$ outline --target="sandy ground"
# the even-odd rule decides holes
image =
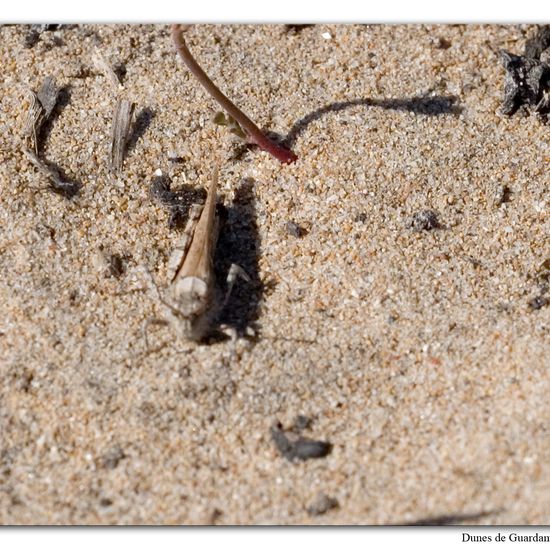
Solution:
[[[535,116],[500,115],[504,74],[497,52],[502,48],[520,54],[535,26],[424,26],[318,25],[292,29],[281,26],[195,26],[187,34],[188,45],[216,83],[262,127],[287,140],[300,160],[284,166],[257,148],[246,148],[210,121],[217,107],[175,55],[167,26],[82,25],[42,33],[34,47],[25,47],[26,26],[1,26],[0,196],[0,523],[5,524],[387,524],[404,523],[545,524],[550,521],[550,433],[549,312],[544,287],[550,255],[548,210],[550,127]],[[150,183],[158,169],[183,193],[206,189],[215,161],[221,161],[220,193],[227,215],[215,262],[220,281],[233,261],[248,271],[250,282],[240,281],[219,320],[240,335],[236,341],[219,337],[198,345],[177,339],[171,327],[151,325],[147,350],[141,331],[145,322],[163,313],[143,274],[145,266],[164,288],[167,262],[181,229],[168,228],[168,212],[148,196]],[[54,75],[64,91],[43,136],[41,156],[83,187],[70,201],[45,189],[49,183],[21,151],[30,88],[36,92],[47,75]],[[295,463],[283,457],[271,439],[270,428],[279,421],[288,430],[300,414],[311,419],[301,435],[333,444],[329,456]],[[118,95],[136,102],[136,120],[124,168],[116,177],[108,164],[112,113]],[[91,57],[96,48],[112,66],[124,67],[120,90],[95,67]],[[435,211],[440,228],[416,231],[410,226],[414,214],[429,209]]]

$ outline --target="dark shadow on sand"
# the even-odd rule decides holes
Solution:
[[[255,324],[259,316],[260,303],[264,290],[264,286],[259,276],[259,265],[260,247],[256,209],[256,199],[254,193],[254,182],[251,178],[247,178],[242,181],[237,189],[233,203],[226,207],[225,223],[221,224],[214,262],[217,280],[224,295],[227,288],[226,280],[231,264],[235,263],[241,267],[251,280],[247,281],[240,278],[236,281],[231,294],[225,306],[218,316],[217,325],[224,325],[235,330],[239,336],[245,335],[246,329],[250,326],[257,333],[257,328]]]
[[[451,115],[456,117],[460,115],[463,109],[458,103],[458,98],[452,95],[444,96],[429,96],[425,95],[411,98],[383,99],[362,98],[340,102],[332,103],[314,111],[297,121],[283,140],[284,145],[290,148],[294,146],[297,138],[311,123],[331,113],[336,113],[356,106],[375,107],[391,110],[410,112],[420,115],[428,116]]]
[[[143,136],[150,126],[155,116],[155,112],[148,107],[144,107],[137,114],[133,123],[131,132],[128,138],[127,145],[127,154],[129,154],[135,147],[139,139]]]
[[[157,203],[164,207],[169,214],[168,221],[169,229],[184,228],[188,218],[191,206],[196,203],[200,204],[204,203],[206,196],[206,190],[187,185],[180,186],[177,190],[172,190],[170,178],[166,175],[153,177],[149,189],[149,195],[152,201]]]

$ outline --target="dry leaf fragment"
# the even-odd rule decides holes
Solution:
[[[130,126],[135,107],[135,103],[124,99],[119,99],[116,105],[113,118],[111,152],[111,169],[117,173],[121,171],[129,135]]]
[[[38,154],[40,128],[50,116],[57,102],[59,91],[53,76],[48,76],[45,79],[38,93],[36,94],[30,90],[31,99],[26,122],[23,130],[24,136],[29,142],[30,147]]]

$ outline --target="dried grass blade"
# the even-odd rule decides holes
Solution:
[[[129,134],[130,126],[135,107],[135,103],[129,101],[125,99],[118,99],[115,109],[113,119],[111,149],[111,169],[117,173],[121,171],[124,159]]]

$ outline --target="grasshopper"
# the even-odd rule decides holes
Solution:
[[[218,166],[214,171],[204,206],[195,204],[191,208],[187,225],[181,238],[171,255],[167,268],[169,285],[163,298],[157,288],[159,299],[166,308],[164,321],[157,320],[156,322],[168,323],[174,326],[179,336],[187,340],[200,341],[206,334],[217,313],[225,306],[238,275],[249,282],[250,280],[245,271],[236,264],[232,264],[227,277],[228,287],[224,301],[219,300],[215,279],[213,260],[219,229],[219,221],[216,211],[218,176]]]

